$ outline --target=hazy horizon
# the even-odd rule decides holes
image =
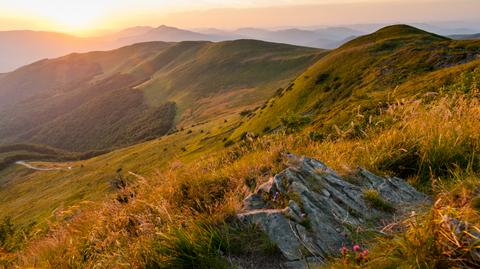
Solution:
[[[92,1],[88,0],[76,3],[65,2],[53,0],[40,3],[30,0],[20,0],[12,2],[0,4],[0,30],[28,30],[62,32],[82,36],[98,35],[135,26],[152,26],[167,25],[187,29],[214,28],[228,30],[249,27],[274,29],[295,27],[302,28],[375,24],[381,25],[401,23],[415,24],[449,24],[450,28],[469,28],[473,31],[480,31],[478,11],[480,7],[480,1],[470,0],[449,1],[443,0],[398,1],[394,0],[345,0],[335,1],[327,0],[273,1],[269,0],[253,1],[230,0],[226,1],[210,0],[192,1],[184,0],[175,2],[146,0],[132,1],[127,0],[119,1],[108,0],[100,1]]]

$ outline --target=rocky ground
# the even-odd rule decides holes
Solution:
[[[284,265],[289,268],[305,268],[310,264],[322,264],[330,255],[337,255],[343,246],[351,247],[354,243],[349,235],[351,228],[361,227],[379,230],[393,219],[411,210],[429,202],[429,198],[416,190],[402,179],[378,176],[360,167],[354,174],[344,178],[318,160],[289,154],[289,167],[262,185],[258,186],[253,194],[247,197],[244,202],[244,211],[237,216],[243,221],[258,225],[278,247],[287,261]]]

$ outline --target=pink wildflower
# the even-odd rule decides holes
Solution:
[[[348,250],[344,245],[340,250],[343,256],[345,256],[347,254]]]
[[[358,245],[354,245],[353,247],[353,251],[357,252],[360,251],[360,246]]]

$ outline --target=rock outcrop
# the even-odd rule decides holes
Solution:
[[[254,193],[244,200],[244,211],[238,215],[240,220],[258,225],[278,247],[281,252],[290,263],[286,264],[296,268],[301,268],[305,261],[320,263],[324,262],[327,256],[337,254],[342,246],[351,244],[348,235],[349,228],[360,226],[364,227],[390,219],[396,214],[401,214],[407,209],[428,201],[428,197],[417,191],[400,178],[380,177],[360,167],[354,175],[344,178],[318,160],[289,154],[289,167],[262,185],[257,187]]]

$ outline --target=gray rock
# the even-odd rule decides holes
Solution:
[[[401,209],[428,202],[428,197],[417,191],[402,179],[377,176],[363,168],[359,168],[353,176],[359,183],[354,184],[347,181],[330,168],[318,160],[289,154],[289,167],[272,178],[267,182],[257,188],[254,193],[246,198],[244,202],[244,211],[238,215],[239,219],[246,222],[255,224],[269,236],[289,262],[286,266],[290,268],[305,268],[306,264],[324,262],[327,256],[337,254],[341,246],[351,244],[345,234],[345,227],[360,226],[367,222],[371,223],[383,219],[392,218],[394,214],[401,214]],[[363,193],[365,189],[375,189],[384,200],[399,209],[395,212],[387,212],[372,207],[364,200]],[[281,203],[275,199],[288,200],[288,206],[281,209]],[[270,209],[275,207],[278,203],[278,209]]]
[[[255,194],[251,195],[245,199],[244,198],[243,204],[245,209],[250,210],[260,209],[265,208],[266,204],[262,196],[258,194]]]

